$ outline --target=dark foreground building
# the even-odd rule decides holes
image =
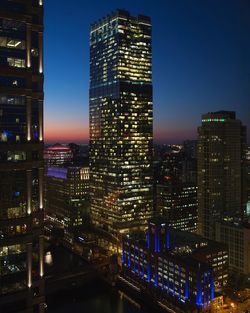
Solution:
[[[6,313],[15,312],[44,312],[44,300],[43,233],[43,0],[23,0],[13,1],[1,0],[0,7],[0,136],[0,312]]]
[[[153,120],[152,113],[152,79],[151,22],[149,17],[141,16],[132,16],[126,11],[119,10],[91,25],[90,40],[90,167],[91,215],[94,225],[117,234],[127,232],[133,229],[147,226],[147,219],[151,216],[153,207],[152,166],[152,139],[153,131],[152,124]]]
[[[148,223],[148,233],[138,233],[132,236],[124,236],[122,244],[122,256],[123,268],[122,277],[129,282],[138,286],[150,293],[151,296],[160,299],[165,299],[168,303],[184,312],[196,312],[197,309],[203,312],[210,312],[211,305],[213,300],[216,287],[224,285],[227,280],[228,254],[225,246],[216,242],[208,240],[200,236],[193,234],[176,230],[170,227],[158,219],[155,219]]]

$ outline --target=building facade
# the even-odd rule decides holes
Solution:
[[[216,240],[221,242],[228,246],[229,256],[229,269],[233,272],[238,274],[242,274],[248,277],[249,280],[250,274],[250,223],[238,223],[221,221],[216,223]]]
[[[71,148],[64,146],[60,144],[56,144],[54,145],[49,147],[44,150],[44,160],[46,165],[49,166],[59,166],[63,167],[67,166],[72,165],[73,161],[73,153],[71,149]]]
[[[250,217],[250,148],[249,146],[246,150],[246,158],[245,177],[246,193],[247,203],[245,213],[248,218]]]
[[[221,272],[216,262],[209,257],[211,253],[224,256],[224,273],[227,274],[227,259],[228,255],[223,245],[216,242],[210,241],[200,236],[175,230],[159,220],[155,219],[149,222],[147,234],[141,233],[123,237],[122,248],[122,277],[129,283],[134,285],[142,291],[148,290],[151,296],[154,297],[164,303],[164,300],[175,309],[179,312],[210,312],[216,285],[220,284],[221,280],[218,274]]]
[[[198,227],[199,233],[211,239],[215,239],[215,221],[225,218],[242,218],[246,203],[243,194],[243,167],[245,154],[246,136],[246,128],[242,126],[241,120],[236,119],[235,112],[220,111],[216,112],[208,113],[202,116],[202,126],[198,128]]]
[[[14,1],[2,0],[0,14],[0,145],[0,312],[44,312],[44,271],[43,256],[44,252],[43,219],[43,177],[44,173],[43,166],[43,1],[22,0]]]
[[[82,225],[88,219],[89,213],[89,167],[70,167],[66,168],[56,167],[49,167],[47,171],[46,180],[46,191],[45,195],[46,207],[46,215],[50,221],[56,225],[62,226],[69,230]]]
[[[152,136],[153,132],[152,123],[152,63],[151,40],[151,25],[150,18],[143,16],[134,17],[125,11],[119,10],[104,18],[91,26],[90,40],[90,176],[91,210],[92,221],[97,226],[117,234],[127,232],[134,228],[145,227],[148,219],[152,213],[153,201],[152,172]]]
[[[164,217],[168,224],[177,229],[184,231],[197,232],[197,186],[189,184],[184,184],[180,182],[178,183],[168,183],[157,185],[157,213]]]

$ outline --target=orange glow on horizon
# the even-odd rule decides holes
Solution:
[[[89,138],[89,132],[88,125],[77,125],[61,124],[57,124],[53,123],[53,127],[51,124],[45,124],[44,135],[45,133],[45,142],[55,143],[56,142],[66,143],[67,142],[88,142]]]
[[[187,139],[197,139],[197,134],[196,129],[181,129],[183,130],[178,129],[156,128],[154,132],[154,141],[157,141],[175,143],[180,142],[180,143]]]
[[[60,142],[61,143],[73,142],[82,143],[87,143],[89,140],[89,127],[88,123],[83,122],[81,126],[77,123],[74,125],[67,123],[51,123],[46,122],[45,125],[45,142],[52,143]],[[183,130],[177,129],[169,129],[161,127],[154,130],[154,141],[166,142],[173,143],[181,142],[186,139],[196,139],[197,136],[196,129],[187,129]]]

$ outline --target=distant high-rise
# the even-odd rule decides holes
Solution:
[[[242,124],[240,120],[236,119],[235,112],[220,111],[216,112],[208,113],[202,116],[202,126],[198,128],[198,228],[200,233],[209,238],[215,238],[215,220],[234,218],[241,218],[243,215],[243,206],[245,208],[243,186],[243,167],[245,154],[246,134],[246,129]]]
[[[43,230],[43,109],[43,0],[15,0],[11,1],[1,0],[0,21],[0,152],[0,312],[44,312],[44,282],[43,247],[44,243]]]
[[[168,224],[174,228],[185,231],[196,232],[197,230],[197,186],[191,184],[175,183],[167,182],[164,184],[158,184],[156,188],[156,203],[157,213],[165,218],[168,222]]]
[[[132,17],[125,11],[119,10],[92,25],[90,35],[90,174],[91,208],[92,221],[97,226],[116,233],[122,233],[140,227],[146,227],[148,218],[152,215],[153,202],[152,173],[152,136],[153,132],[152,125],[153,120],[152,113],[152,63],[151,40],[151,25],[150,18],[144,16]]]

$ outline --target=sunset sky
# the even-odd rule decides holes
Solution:
[[[245,125],[249,124],[250,51],[250,4],[248,0],[211,0],[207,1],[195,0],[158,0],[152,1],[146,0],[98,0],[92,1],[74,0],[68,1],[54,0],[45,2],[45,36],[44,40],[45,84],[45,138],[48,143],[60,142],[64,143],[69,142],[88,143],[88,114],[89,62],[89,34],[90,24],[118,8],[125,9],[136,15],[139,14],[148,15],[152,18],[153,32],[153,79],[154,101],[154,138],[156,142],[173,143],[178,143],[185,139],[196,139],[196,129],[201,120],[201,114],[209,111],[224,110],[234,110]]]

